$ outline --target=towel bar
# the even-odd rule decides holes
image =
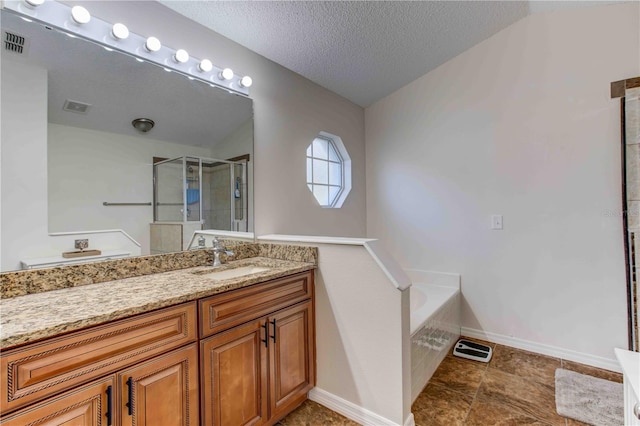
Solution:
[[[152,204],[151,202],[129,203],[119,203],[103,202],[103,205],[106,206],[151,206]]]

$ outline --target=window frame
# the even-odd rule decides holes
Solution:
[[[318,203],[322,208],[341,208],[351,189],[351,160],[340,137],[324,132],[320,132],[311,142],[306,151],[307,175],[306,183],[308,188]],[[340,167],[340,183],[338,191],[334,196],[332,200],[329,200],[331,188],[335,188],[339,185],[332,184],[330,177],[330,164],[338,164]],[[314,161],[322,161],[326,163],[327,169],[327,176],[326,181],[315,181],[314,168]],[[328,149],[327,158],[316,157],[313,148],[314,142],[318,139],[326,141]],[[313,191],[316,186],[327,188],[327,196],[329,204],[325,205],[320,202]],[[333,150],[338,161],[332,160],[329,150]],[[311,148],[311,155],[308,154]]]

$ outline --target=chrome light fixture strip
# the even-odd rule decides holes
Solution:
[[[202,60],[191,56],[184,62],[179,62],[174,59],[177,52],[182,49],[175,50],[163,45],[156,51],[149,51],[145,46],[148,38],[129,31],[128,37],[122,39],[112,36],[113,25],[94,16],[86,23],[79,23],[72,18],[72,8],[54,0],[47,0],[38,5],[33,5],[34,1],[28,2],[21,0],[4,0],[4,9],[22,17],[27,20],[33,20],[66,33],[123,53],[143,60],[208,84],[234,92],[245,96],[249,95],[249,88],[241,83],[243,76],[234,75],[231,79],[222,79],[221,76],[225,68],[220,68],[213,65],[209,71],[204,71],[199,66]]]

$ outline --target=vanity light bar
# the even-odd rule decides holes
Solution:
[[[4,0],[4,8],[26,19],[34,20],[62,31],[71,36],[76,36],[101,45],[107,49],[115,50],[160,66],[169,71],[175,71],[192,79],[201,81],[248,97],[252,79],[248,76],[235,75],[229,68],[218,68],[207,59],[199,59],[189,55],[185,49],[174,50],[164,45],[155,37],[144,37],[129,31],[127,27],[121,23],[112,24],[90,15],[88,10],[80,6],[71,7],[54,0]]]

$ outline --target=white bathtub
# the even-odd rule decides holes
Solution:
[[[439,286],[426,283],[414,282],[410,289],[410,310],[411,314],[410,321],[410,332],[412,335],[426,322],[437,313],[439,309],[446,305],[452,299],[456,297],[459,293],[459,289],[452,287]]]
[[[412,400],[416,399],[441,362],[460,336],[460,299],[459,274],[443,274],[426,271],[406,270],[412,281],[412,285],[410,289],[410,320],[411,342],[412,376]]]

